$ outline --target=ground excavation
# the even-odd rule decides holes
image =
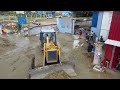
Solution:
[[[0,35],[0,78],[3,79],[3,78],[8,79],[29,79],[29,71],[32,67],[32,64],[33,60],[36,60],[36,66],[42,66],[43,55],[41,51],[40,52],[40,47],[39,36],[36,36],[24,37],[21,35],[15,34],[11,34],[13,35],[5,36]],[[45,75],[44,79],[111,79],[109,78],[114,79],[120,78],[120,76],[118,72],[114,72],[110,71],[111,72],[105,72],[101,73],[93,70],[92,67],[92,56],[91,58],[87,56],[87,45],[84,37],[83,36],[80,40],[79,38],[79,47],[74,49],[73,46],[73,44],[74,40],[73,35],[69,34],[57,33],[57,39],[60,43],[61,47],[61,62],[70,61],[75,63],[75,71],[77,75],[78,76],[72,77],[71,77],[62,70],[50,73],[46,76]],[[81,44],[84,43],[84,44],[82,47]]]

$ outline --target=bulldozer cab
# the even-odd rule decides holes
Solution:
[[[43,52],[44,56],[43,64],[44,66],[53,64],[57,64],[60,63],[60,58],[59,60],[60,56],[60,46],[59,42],[56,41],[56,33],[54,29],[42,29],[40,33],[40,37],[41,45],[40,46]]]
[[[43,51],[44,43],[48,43],[47,42],[46,38],[48,37],[49,38],[49,42],[51,42],[51,40],[54,44],[55,46],[57,42],[56,41],[56,33],[54,29],[42,29],[40,33],[40,41],[41,45],[40,46],[42,49]]]

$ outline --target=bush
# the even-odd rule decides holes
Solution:
[[[11,20],[15,20],[15,18],[11,18]]]

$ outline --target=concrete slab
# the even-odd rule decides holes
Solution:
[[[63,70],[70,76],[77,76],[77,73],[76,75],[74,68],[75,70],[75,64],[72,62],[67,62],[60,64],[56,64],[43,67],[41,67],[34,69],[30,70],[29,75],[30,73],[30,79],[42,79],[49,74],[54,72],[57,71]]]

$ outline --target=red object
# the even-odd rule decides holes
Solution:
[[[4,30],[2,30],[2,33],[4,33]]]
[[[82,34],[82,30],[80,33],[80,37]]]
[[[117,63],[119,51],[120,49],[120,47],[116,47],[115,50],[112,62],[111,68],[115,68]]]
[[[118,61],[118,56],[120,48],[120,47],[115,47],[115,50],[113,54],[113,60],[112,57],[113,47],[115,46],[110,45],[106,45],[105,55],[104,58],[103,62],[103,66],[107,67],[107,65],[106,61],[110,62],[109,63],[109,66],[111,69],[116,67],[117,59]],[[110,63],[111,63],[111,64],[110,65]]]
[[[106,64],[107,58],[109,62],[110,62],[112,54],[113,47],[114,46],[110,45],[107,44],[105,49],[105,53],[103,62],[103,66],[107,67],[107,62]]]
[[[3,29],[2,32],[2,33],[6,33]]]
[[[120,41],[120,11],[113,11],[113,14],[110,28],[108,39]]]
[[[108,37],[108,39],[119,41],[120,41],[120,11],[113,11],[112,21],[111,22],[110,29]],[[110,45],[106,45],[106,48],[104,56],[103,65],[104,66],[106,67],[107,66],[106,61],[106,59],[108,59],[110,63],[110,65],[109,65],[111,69],[116,67],[116,65],[118,58],[119,50],[120,52],[120,47],[115,47],[115,49],[114,54],[113,51],[114,46]],[[111,54],[113,53],[113,55]]]

